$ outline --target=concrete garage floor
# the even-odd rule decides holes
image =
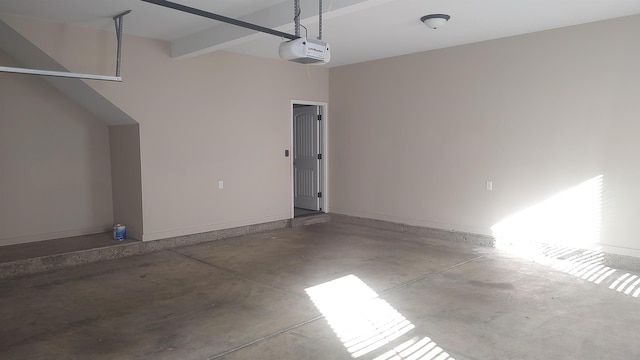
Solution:
[[[608,288],[613,278],[598,284],[495,249],[454,242],[425,239],[417,236],[334,222],[330,222],[212,242],[138,256],[76,266],[51,272],[0,281],[0,359],[411,359],[640,359],[640,299]]]

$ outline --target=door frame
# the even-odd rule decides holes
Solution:
[[[320,135],[319,150],[322,155],[322,160],[319,167],[319,178],[318,191],[322,192],[321,213],[329,213],[329,205],[328,196],[329,192],[328,181],[328,167],[330,156],[329,157],[328,134],[328,103],[315,101],[301,100],[291,100],[289,105],[290,109],[289,123],[290,127],[290,177],[290,217],[294,219],[294,186],[295,186],[293,177],[294,171],[294,167],[293,162],[294,158],[293,154],[294,148],[294,130],[293,126],[294,112],[294,105],[307,105],[318,106],[322,118],[319,129]]]

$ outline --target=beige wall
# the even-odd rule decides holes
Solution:
[[[330,168],[330,203],[333,212],[447,229],[492,234],[491,227],[507,218],[599,175],[603,175],[604,186],[602,203],[600,243],[609,251],[640,256],[640,221],[640,108],[640,30],[640,15],[602,22],[335,68],[330,70],[330,146],[332,157]],[[486,181],[493,181],[494,191],[486,191]]]
[[[121,125],[109,127],[111,167],[112,171],[111,175],[113,194],[113,216],[114,222],[126,225],[128,238],[141,239],[143,234],[142,195],[141,182],[139,125]]]
[[[492,234],[491,226],[601,174],[604,180],[600,241],[609,251],[640,256],[640,245],[635,237],[640,203],[637,136],[639,132],[640,94],[636,88],[640,79],[639,16],[614,20],[331,69],[313,67],[222,52],[184,60],[170,59],[168,43],[135,37],[125,37],[122,84],[91,82],[91,86],[139,123],[142,202],[144,230],[141,238],[148,240],[289,218],[291,202],[290,160],[282,152],[291,145],[290,99],[329,101],[330,181],[330,211],[440,228]],[[113,34],[5,17],[5,21],[71,71],[110,74],[113,70]],[[494,191],[485,190],[485,181],[494,181]],[[225,189],[217,190],[217,181],[224,180]]]
[[[64,96],[40,78],[13,74],[0,73],[0,215],[0,245],[5,245],[107,231],[112,223],[112,210],[109,149],[109,135],[107,127],[83,109]],[[0,64],[7,66],[20,66],[4,53],[0,51]]]
[[[290,148],[291,138],[290,100],[294,99],[320,101],[328,101],[328,69],[222,52],[181,60],[169,58],[169,43],[136,37],[124,37],[122,68],[123,83],[90,83],[93,87],[140,124],[140,139],[144,240],[149,240],[289,218],[291,214],[291,187],[290,158],[284,158],[284,150]],[[114,46],[113,31],[94,31],[62,25],[35,22],[13,17],[2,17],[7,23],[71,71],[108,74],[113,72]],[[224,180],[224,190],[218,190],[218,180]]]

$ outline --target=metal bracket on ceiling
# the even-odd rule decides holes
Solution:
[[[295,35],[300,38],[300,15],[301,13],[300,0],[294,0],[294,23]],[[319,10],[319,28],[318,39],[322,41],[322,33],[323,27],[322,29],[323,19],[323,1],[319,0],[318,4]]]
[[[113,17],[115,23],[117,42],[116,74],[115,76],[98,75],[47,70],[10,67],[0,66],[0,72],[45,76],[91,80],[110,81],[121,82],[122,80],[120,75],[121,59],[122,37],[122,31],[123,17],[131,12],[131,10],[127,10]]]
[[[116,32],[117,42],[117,48],[116,71],[116,77],[120,77],[121,59],[122,40],[123,26],[123,17],[131,12],[131,9],[124,12],[113,17]]]

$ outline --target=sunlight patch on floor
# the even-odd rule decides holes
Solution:
[[[424,360],[454,360],[447,353],[428,337],[421,338],[415,337],[397,346],[383,354],[375,358],[374,360]]]
[[[307,293],[317,308],[321,311],[329,325],[354,359],[378,350],[414,330],[415,326],[374,291],[355,275],[349,275],[306,289]],[[417,338],[409,340],[378,356],[376,360],[405,359],[421,360],[446,359],[454,360],[429,338],[425,337],[421,339]]]
[[[524,252],[522,247],[515,246],[501,247],[503,251],[529,259],[558,271],[569,274],[584,280],[607,287],[621,294],[637,298],[640,296],[640,276],[619,270],[605,265],[604,253],[597,251],[572,248],[564,246],[545,244],[534,244],[528,243]]]

